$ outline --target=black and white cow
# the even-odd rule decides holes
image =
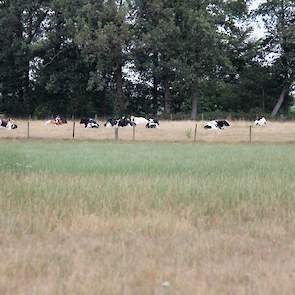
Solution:
[[[132,127],[137,125],[136,123],[127,118],[123,117],[122,118],[118,120],[118,127]]]
[[[225,120],[215,120],[207,122],[205,126],[203,127],[206,129],[224,129],[224,127],[227,127],[231,125]]]
[[[91,118],[82,118],[80,122],[80,124],[84,124],[85,126],[85,128],[99,128],[99,126],[98,122]]]
[[[67,119],[63,116],[59,115],[55,118],[59,118],[59,120],[60,120],[62,124],[67,124]]]
[[[114,127],[131,127],[136,126],[136,123],[124,117],[120,118],[122,119],[116,119],[112,118],[108,119],[104,125],[104,126],[109,128]]]
[[[118,127],[118,120],[113,118],[109,118],[111,119],[108,119],[104,125],[104,126],[109,128],[114,127]]]
[[[131,116],[130,120],[136,124],[137,125],[147,125],[149,121],[148,119],[147,121],[147,119],[143,117],[139,117]]]
[[[255,126],[266,126],[267,121],[266,121],[265,117],[258,117],[255,121],[255,123],[254,121]]]
[[[146,128],[159,128],[159,121],[157,119],[153,119],[151,117],[148,121],[147,125],[146,123]]]
[[[17,126],[14,122],[9,119],[0,119],[0,127],[3,128],[12,129],[16,129],[17,127]]]

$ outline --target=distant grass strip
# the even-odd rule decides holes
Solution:
[[[231,212],[238,214],[261,216],[283,209],[289,211],[294,209],[295,191],[294,175],[295,149],[292,145],[205,145],[171,144],[134,144],[51,142],[38,142],[6,141],[0,144],[0,209],[6,216],[29,210],[35,218],[53,214],[56,219],[74,218],[75,214],[94,214],[106,216],[133,216],[139,214],[147,215],[154,211],[165,212],[173,214],[189,214],[195,217],[221,215]]]

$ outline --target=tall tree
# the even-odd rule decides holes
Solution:
[[[82,114],[88,110],[88,112],[93,102],[91,92],[87,92],[87,85],[91,68],[88,62],[82,58],[81,50],[74,41],[74,27],[72,22],[71,24],[72,9],[76,8],[75,15],[82,5],[81,1],[77,0],[69,5],[68,1],[53,0],[51,3],[51,9],[46,28],[43,32],[42,42],[43,46],[43,50],[39,50],[39,61],[35,63],[34,76],[36,86],[35,105],[35,115],[46,115],[46,113]]]
[[[163,88],[164,100],[164,112],[168,114],[171,113],[173,103],[171,93],[172,82],[175,77],[175,71],[179,50],[179,35],[180,31],[176,24],[176,15],[175,11],[176,5],[176,1],[160,0],[142,0],[137,1],[135,30],[136,34],[135,46],[134,50],[135,64],[137,69],[146,82],[152,84],[153,105],[157,108],[158,104],[159,85]]]
[[[1,55],[0,69],[1,75],[0,80],[2,81],[0,90],[5,101],[9,101],[14,100],[14,104],[18,104],[19,113],[27,113],[31,111],[31,98],[32,82],[30,79],[30,70],[36,56],[36,44],[40,41],[46,21],[50,11],[49,1],[27,1],[14,0],[10,1],[0,1],[0,19],[1,25],[0,34],[0,38],[2,46],[0,55]],[[6,69],[10,69],[8,73]]]
[[[130,33],[129,29],[130,25],[127,20],[128,7],[128,3],[124,1],[106,0],[108,1],[91,1],[83,5],[81,9],[80,14],[77,19],[76,41],[81,49],[87,54],[89,60],[96,64],[96,70],[90,74],[89,87],[96,87],[101,90],[106,86],[107,76],[111,77],[115,86],[115,92],[114,111],[117,115],[121,115],[125,112],[126,104],[123,87],[124,85],[124,79],[123,68],[126,63],[129,43]]]
[[[195,120],[198,112],[197,108],[200,95],[200,85],[202,81],[207,80],[214,75],[217,66],[220,53],[219,36],[218,24],[220,21],[220,6],[222,2],[206,0],[207,1],[198,1],[186,0],[184,1],[179,1],[177,12],[177,21],[181,31],[181,38],[180,43],[182,44],[181,53],[181,72],[183,73],[183,77],[190,90],[191,96],[191,119]]]
[[[267,32],[265,40],[265,50],[268,55],[268,59],[274,58],[273,67],[274,69],[281,79],[281,92],[278,100],[272,112],[272,116],[276,115],[284,101],[288,96],[291,87],[295,80],[295,18],[294,14],[295,8],[295,0],[268,0],[268,1],[260,5],[257,10],[257,15],[261,15],[264,21]]]

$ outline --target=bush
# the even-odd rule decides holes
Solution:
[[[185,134],[188,139],[191,139],[192,137],[192,128],[186,128],[185,130]]]
[[[44,103],[42,104],[41,104],[35,108],[33,115],[33,117],[38,118],[36,119],[47,118],[51,113],[52,115],[52,110],[50,105],[48,103]]]
[[[293,117],[295,117],[295,105],[293,105],[289,107],[289,115]]]

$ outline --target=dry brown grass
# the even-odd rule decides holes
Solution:
[[[271,218],[259,223],[254,221],[250,222],[236,223],[234,219],[213,219],[205,221],[197,220],[193,223],[189,216],[182,217],[151,212],[150,216],[142,216],[130,218],[104,218],[94,215],[76,215],[70,220],[58,223],[56,229],[42,235],[32,234],[21,234],[17,236],[5,231],[1,232],[0,273],[0,294],[156,294],[294,294],[295,288],[294,278],[295,272],[294,258],[295,254],[294,216],[289,216],[280,220]],[[163,286],[163,282],[169,282],[169,286]]]
[[[145,144],[124,144],[60,141],[55,142],[18,140],[1,140],[0,149],[0,294],[124,294],[128,295],[207,294],[215,295],[224,294],[244,295],[249,294],[295,294],[295,216],[294,147],[290,145],[241,145]]]
[[[192,142],[194,137],[195,121],[162,121],[159,129],[147,129],[143,126],[136,127],[136,141],[169,142]],[[205,130],[203,127],[205,122],[199,121],[197,131],[197,141],[203,143],[245,143],[249,142],[249,126],[254,122],[240,121],[232,121],[230,127],[223,130]],[[268,122],[268,127],[252,127],[252,142],[257,143],[280,143],[295,142],[295,122]],[[30,138],[47,138],[72,139],[73,122],[69,121],[68,124],[61,126],[46,126],[43,121],[30,121]],[[76,121],[75,138],[81,140],[114,140],[114,129],[110,128],[104,128],[102,119],[100,129],[86,129]],[[0,129],[0,138],[27,138],[27,121],[17,121],[19,128],[15,130]],[[133,132],[132,128],[119,128],[119,139],[128,141],[132,140],[132,136]]]

